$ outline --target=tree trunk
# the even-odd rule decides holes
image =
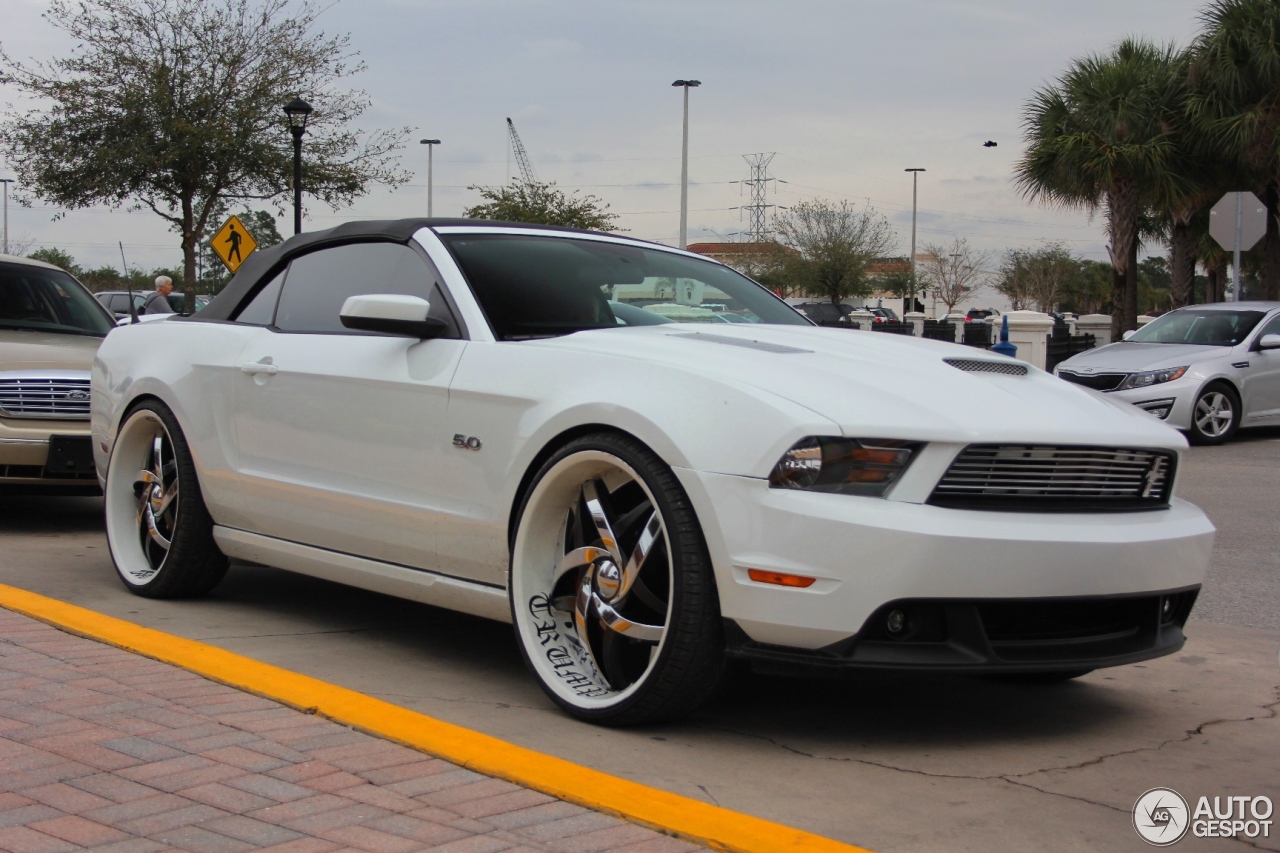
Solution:
[[[197,250],[193,202],[191,196],[187,196],[182,199],[182,247],[184,263],[183,272],[184,305],[183,312],[187,314],[194,314],[195,308],[196,259]]]
[[[1170,260],[1171,274],[1171,292],[1172,308],[1179,308],[1191,304],[1194,300],[1195,259],[1188,224],[1183,221],[1175,220],[1170,237],[1171,256]]]
[[[1137,266],[1138,240],[1136,236],[1131,245],[1126,273],[1125,288],[1125,316],[1126,330],[1136,330],[1138,326],[1137,322],[1138,310],[1138,271]]]
[[[1259,276],[1262,293],[1261,298],[1265,300],[1280,300],[1280,226],[1280,193],[1277,189],[1277,185],[1273,182],[1266,189],[1263,194],[1263,200],[1267,210],[1267,231],[1261,243]],[[1236,300],[1241,298],[1238,294]]]
[[[1111,241],[1109,248],[1113,268],[1112,307],[1112,339],[1118,341],[1124,331],[1136,328],[1137,280],[1136,260],[1138,241],[1138,225],[1141,208],[1136,187],[1129,181],[1122,181],[1106,194],[1108,231]]]

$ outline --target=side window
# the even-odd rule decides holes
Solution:
[[[295,259],[290,265],[288,279],[282,291],[275,319],[275,326],[282,331],[357,334],[342,326],[339,314],[346,299],[354,295],[379,293],[420,296],[431,304],[430,315],[449,323],[450,331],[445,337],[458,338],[457,325],[437,284],[438,278],[430,263],[407,246],[389,243],[362,243],[320,250]]]
[[[279,273],[265,286],[252,299],[238,314],[236,321],[249,325],[267,326],[271,325],[275,314],[276,305],[287,270],[283,270]]]
[[[1260,341],[1263,336],[1280,334],[1280,314],[1268,321],[1260,332],[1256,340]]]

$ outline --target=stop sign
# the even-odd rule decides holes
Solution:
[[[1239,249],[1243,251],[1251,249],[1267,232],[1267,212],[1265,206],[1252,192],[1227,192],[1210,211],[1210,234],[1226,251],[1236,250],[1236,223],[1237,201],[1239,201]]]

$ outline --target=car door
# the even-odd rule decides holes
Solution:
[[[418,568],[434,569],[437,519],[448,498],[436,474],[446,454],[457,452],[445,428],[448,386],[465,345],[438,284],[440,278],[423,253],[396,243],[356,243],[314,251],[291,261],[270,321],[250,340],[240,358],[241,378],[235,404],[241,492],[254,532],[335,551]],[[432,302],[431,315],[449,323],[450,331],[440,338],[427,340],[351,331],[343,328],[338,314],[348,296],[387,292],[420,296]]]
[[[1245,369],[1243,383],[1244,425],[1280,421],[1280,349],[1261,350],[1258,345],[1264,335],[1280,335],[1280,313],[1263,321],[1248,355],[1249,367]]]

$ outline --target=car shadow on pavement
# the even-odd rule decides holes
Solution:
[[[79,497],[55,495],[28,495],[0,492],[0,532],[46,533],[87,532],[103,529],[103,510],[101,497]]]

